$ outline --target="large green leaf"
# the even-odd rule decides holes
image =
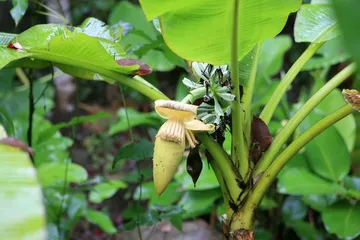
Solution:
[[[356,238],[360,233],[359,222],[360,224],[360,203],[358,202],[354,204],[344,201],[342,201],[337,203],[322,211],[322,218],[326,228],[328,232],[336,234],[339,238],[352,239]]]
[[[21,49],[11,49],[1,45],[0,51],[1,55],[5,55],[5,60],[2,58],[0,62],[0,69],[10,63],[23,58],[28,57],[32,59],[48,61],[52,62],[65,72],[81,77],[94,79],[95,72],[102,73],[110,71],[125,74],[133,74],[140,68],[139,63],[130,63],[129,65],[119,64],[114,60],[125,57],[124,52],[119,44],[115,42],[109,32],[103,33],[107,29],[102,28],[97,32],[92,32],[93,37],[86,34],[89,31],[86,24],[83,28],[76,28],[73,32],[69,30],[64,26],[52,24],[46,24],[42,25],[37,25],[25,31],[17,36],[17,41],[21,44]],[[95,21],[89,21],[90,23]]]
[[[230,54],[231,50],[230,41],[232,35],[234,18],[234,1],[202,0],[175,0],[171,1],[161,0],[139,0],[148,19],[149,20],[160,17],[162,32],[166,43],[176,54],[188,60],[207,62],[216,65],[227,64],[230,60]],[[289,14],[297,10],[301,2],[300,0],[243,0],[238,2],[239,20],[238,18],[239,53],[238,51],[239,60],[243,57],[259,42],[273,37],[281,31],[285,24]]]
[[[345,44],[349,53],[351,53],[354,58],[359,65],[360,63],[360,48],[359,44],[360,40],[360,29],[358,24],[360,21],[360,16],[359,12],[360,6],[360,1],[356,0],[332,0],[337,19],[338,19],[340,27],[342,31]]]
[[[335,16],[335,14],[333,10],[329,4],[304,4],[300,9],[297,15],[295,25],[295,34],[294,32],[296,42],[320,42],[327,41],[339,35],[339,30]]]
[[[4,145],[0,145],[0,190],[2,194],[0,199],[1,213],[2,216],[0,220],[0,239],[14,239],[18,240],[33,239],[46,239],[45,220],[45,214],[42,199],[41,189],[36,177],[36,172],[30,161],[28,154],[24,152],[21,152],[16,148]]]
[[[294,168],[288,170],[280,176],[277,187],[280,193],[284,193],[298,195],[324,194],[341,193],[345,192],[345,189],[339,185],[325,180],[319,177],[305,169],[300,168],[298,169]]]

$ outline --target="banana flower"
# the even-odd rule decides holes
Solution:
[[[153,175],[155,187],[157,194],[161,195],[172,179],[180,162],[181,162],[184,152],[186,146],[195,147],[198,142],[195,137],[193,132],[201,131],[206,132],[214,130],[214,125],[210,124],[205,124],[199,120],[195,119],[197,114],[197,110],[198,106],[169,100],[157,100],[155,103],[155,109],[159,116],[167,120],[160,128],[156,136],[153,160]]]

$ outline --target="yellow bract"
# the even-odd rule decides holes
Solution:
[[[193,148],[198,143],[192,131],[211,131],[214,129],[214,125],[210,124],[206,124],[196,119],[197,110],[198,106],[183,103],[169,100],[159,100],[155,102],[155,110],[163,118],[168,119],[161,127],[156,137],[153,161],[153,173],[155,188],[158,195],[162,194],[172,179],[180,162],[181,162],[186,144]]]

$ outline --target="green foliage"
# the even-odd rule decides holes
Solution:
[[[101,147],[89,149],[91,157],[100,161],[105,167],[95,174],[86,167],[72,162],[69,152],[74,140],[60,134],[59,130],[87,122],[94,123],[100,119],[110,120],[111,115],[103,112],[88,116],[80,116],[55,125],[46,119],[54,105],[54,89],[47,83],[32,79],[34,100],[32,148],[35,152],[32,166],[27,154],[9,150],[8,146],[0,145],[3,168],[2,181],[0,188],[15,193],[2,201],[8,216],[14,216],[2,223],[1,239],[14,239],[22,235],[38,234],[40,239],[45,237],[45,205],[48,239],[69,239],[81,219],[96,225],[106,234],[116,234],[119,228],[133,229],[141,225],[150,226],[167,219],[181,232],[183,220],[206,216],[215,211],[220,215],[232,212],[223,179],[242,168],[231,164],[230,171],[225,173],[216,168],[217,158],[205,163],[195,187],[186,170],[185,162],[180,164],[178,171],[162,196],[157,195],[151,178],[152,174],[147,161],[153,154],[154,143],[144,139],[153,137],[163,121],[153,112],[139,112],[136,101],[117,110],[118,121],[100,135]],[[230,41],[234,29],[234,2],[189,0],[180,1],[140,0],[143,9],[129,2],[108,0],[82,3],[75,9],[96,14],[102,13],[110,25],[95,18],[88,18],[77,28],[54,24],[38,24],[19,34],[0,33],[0,121],[11,135],[27,143],[29,122],[29,85],[19,86],[15,76],[19,76],[19,71],[10,69],[15,67],[44,68],[56,66],[64,72],[83,79],[117,82],[131,87],[154,100],[167,97],[148,82],[161,82],[164,77],[159,74],[151,74],[147,81],[139,77],[131,78],[126,75],[142,74],[143,63],[148,64],[154,71],[165,72],[177,69],[166,76],[160,87],[173,87],[172,77],[177,80],[175,99],[181,101],[189,91],[199,90],[205,91],[203,75],[206,69],[201,69],[196,83],[179,71],[188,67],[183,59],[201,61],[218,65],[229,63],[232,47]],[[257,219],[256,239],[268,239],[279,234],[286,238],[290,228],[301,239],[324,239],[333,234],[340,238],[353,239],[360,234],[358,226],[359,218],[360,182],[357,169],[360,142],[357,138],[357,116],[349,115],[317,136],[290,160],[278,176],[277,189],[271,189],[263,199]],[[286,88],[288,95],[282,97],[268,126],[272,136],[276,135],[299,108],[326,83],[326,79],[336,73],[352,57],[359,62],[356,1],[314,0],[310,4],[304,3],[297,13],[294,32],[296,42],[310,42],[312,47],[321,42],[323,46],[307,56],[311,60],[304,61],[289,73],[297,77],[293,90]],[[267,105],[286,72],[304,45],[293,44],[291,36],[287,35],[288,29],[275,37],[283,28],[290,13],[298,10],[301,1],[245,0],[239,2],[239,48],[239,77],[247,95],[250,88],[249,77],[256,76],[250,116],[257,116],[263,106]],[[212,101],[203,104],[198,116],[216,116],[208,121],[220,125],[225,111],[230,116],[230,106],[235,97],[230,90],[236,86],[211,86],[207,90]],[[345,104],[340,90],[334,90],[316,107],[298,127],[284,147],[312,126]],[[121,189],[129,205],[121,214],[124,220],[123,225],[115,225],[104,205],[104,201],[113,197]],[[110,172],[108,159],[112,159],[112,141],[127,130],[132,131],[135,141],[125,145],[126,139],[122,139],[112,164],[119,172]],[[230,156],[233,142],[229,125],[225,125],[223,131],[212,135],[220,145],[224,136],[223,148]],[[27,8],[27,1],[13,1],[12,17],[18,25]],[[245,195],[236,195],[244,207],[250,194],[257,194],[255,185],[249,193],[243,190],[243,179],[237,179],[236,185]],[[126,88],[124,98],[138,96]],[[220,73],[229,75],[228,66],[222,65]],[[140,59],[126,64],[119,59]],[[43,73],[24,71],[32,77]],[[42,188],[44,205],[40,202],[40,184]],[[258,57],[254,45],[262,46]],[[20,44],[13,48],[6,46],[10,42]],[[18,208],[6,207],[10,202],[17,204]],[[193,94],[191,101],[204,97]],[[22,179],[11,185],[10,179]],[[268,215],[277,220],[268,223]],[[24,205],[23,194],[29,195]],[[245,139],[249,148],[252,139]],[[252,63],[257,64],[257,69],[251,67]],[[256,163],[251,162],[251,172]],[[207,63],[195,63],[205,67]],[[250,122],[243,125],[250,128]],[[34,177],[35,170],[39,184]],[[14,227],[23,231],[13,231]],[[260,180],[269,177],[265,174]]]
[[[339,35],[339,31],[337,22],[335,17],[335,13],[329,4],[304,4],[300,9],[297,15],[295,26],[295,42],[321,42],[330,40],[334,38]]]
[[[28,153],[20,151],[22,150],[7,145],[0,144],[0,179],[1,183],[0,188],[3,194],[0,201],[2,213],[8,217],[1,218],[0,237],[2,239],[25,239],[29,238],[42,239],[46,239],[45,220],[44,207],[42,201],[41,190],[41,186],[36,178],[36,172],[31,163]]]
[[[332,0],[337,19],[338,19],[341,30],[343,34],[342,36],[345,46],[348,51],[353,57],[358,64],[360,63],[360,48],[358,44],[360,37],[360,31],[357,24],[360,19],[357,9],[359,9],[360,5],[359,1],[353,0],[342,1],[338,0]]]
[[[140,3],[149,21],[159,16],[160,19],[163,37],[170,48],[178,55],[188,60],[201,61],[217,65],[225,64],[229,62],[231,49],[230,40],[234,25],[232,21],[235,8],[232,1],[224,2],[216,1],[216,0],[204,2],[200,0],[194,1],[191,0],[183,1],[141,0]],[[238,23],[239,39],[239,59],[241,59],[259,42],[273,37],[280,32],[284,25],[289,14],[297,9],[300,5],[300,1],[276,1],[270,0],[252,1],[248,0],[246,1],[240,1],[238,8],[240,18]]]

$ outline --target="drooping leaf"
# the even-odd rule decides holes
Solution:
[[[162,33],[167,44],[174,52],[183,58],[189,60],[205,62],[215,65],[227,64],[230,60],[230,54],[231,48],[229,44],[233,27],[233,1],[199,0],[174,1],[154,0],[141,0],[140,2],[148,20],[160,17],[162,29]],[[239,60],[243,58],[257,43],[273,37],[281,31],[285,24],[287,18],[290,13],[296,11],[302,1],[295,0],[291,1],[260,0],[256,1],[246,0],[238,2],[239,12]]]
[[[188,173],[191,177],[193,181],[194,185],[194,187],[196,187],[196,183],[201,173],[203,166],[203,164],[201,158],[199,154],[199,148],[198,146],[195,148],[191,149],[187,158],[187,164],[186,169]]]
[[[114,168],[116,164],[118,161],[127,160],[135,160],[137,161],[152,157],[154,152],[154,143],[149,141],[145,139],[144,139],[137,143],[131,143],[124,146],[120,148],[113,161],[112,167]]]
[[[108,215],[100,211],[90,210],[89,210],[84,214],[85,219],[91,223],[98,225],[103,231],[109,234],[113,234],[117,232],[117,229],[116,229]]]
[[[277,188],[280,193],[284,193],[298,195],[324,194],[343,193],[345,192],[345,189],[339,185],[335,183],[327,181],[304,169],[298,168],[300,169],[290,169],[280,176],[279,181],[277,185]]]
[[[18,25],[18,24],[22,18],[25,14],[28,7],[28,0],[12,0],[13,7],[10,11],[12,17],[15,22],[16,25]]]
[[[0,189],[3,194],[0,199],[1,211],[4,217],[0,219],[0,239],[33,239],[46,240],[46,228],[45,213],[41,191],[41,187],[36,177],[36,172],[30,161],[28,154],[21,151],[13,147],[0,144]]]
[[[353,239],[360,235],[360,231],[359,225],[360,221],[360,204],[359,202],[352,204],[346,201],[341,201],[329,207],[322,211],[322,219],[328,232],[335,234],[340,238]]]
[[[336,37],[340,34],[336,19],[335,14],[330,4],[303,4],[298,12],[295,23],[295,34],[294,32],[296,42],[321,42],[330,40]]]

